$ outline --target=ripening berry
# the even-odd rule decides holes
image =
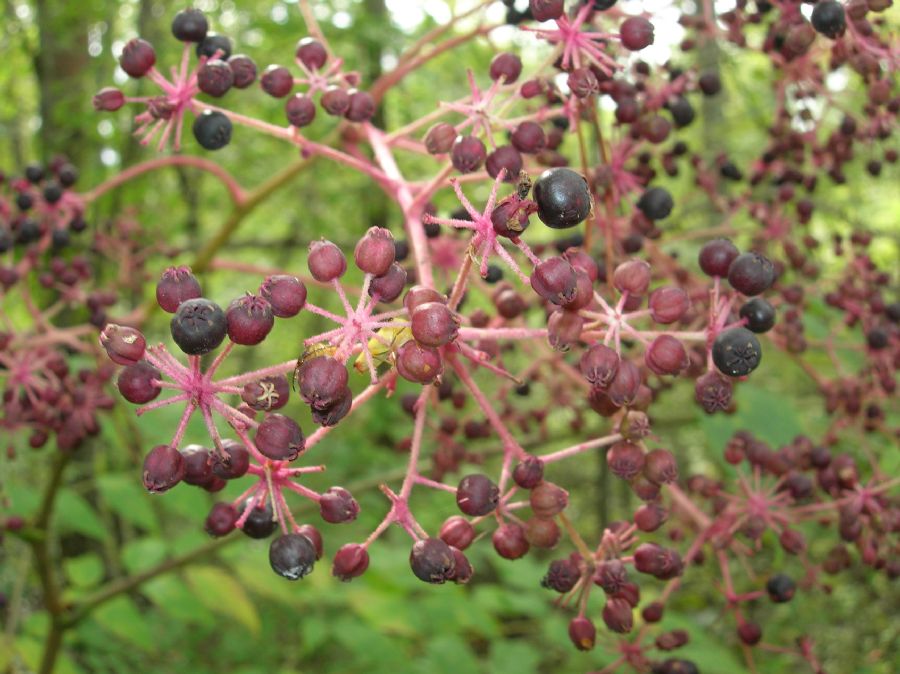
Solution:
[[[490,64],[489,72],[490,78],[494,81],[499,81],[503,84],[512,84],[517,80],[522,70],[522,64],[521,59],[516,55],[505,51],[494,56]]]
[[[143,466],[143,485],[150,493],[163,493],[176,485],[183,479],[185,472],[184,459],[179,451],[170,445],[158,445],[151,450],[145,458]]]
[[[523,161],[519,152],[512,146],[507,145],[498,147],[487,156],[485,167],[489,176],[493,178],[497,178],[501,171],[505,171],[504,176],[505,182],[514,182],[517,178],[523,166]]]
[[[266,278],[259,288],[260,296],[269,302],[274,316],[281,318],[287,318],[295,316],[305,305],[307,297],[307,290],[304,283],[295,277],[288,275],[274,275]]]
[[[449,546],[454,557],[454,568],[447,579],[459,584],[466,584],[471,578],[474,573],[474,569],[469,561],[462,551],[453,546]]]
[[[100,342],[113,362],[122,365],[133,365],[143,358],[146,346],[146,340],[141,332],[133,328],[110,323],[106,325],[100,334]]]
[[[205,298],[188,299],[180,304],[170,323],[170,328],[173,339],[182,351],[189,355],[203,355],[218,347],[225,337],[227,330],[227,322],[225,314],[218,305]]]
[[[162,379],[160,371],[156,367],[145,361],[140,361],[126,367],[120,372],[117,382],[118,390],[125,399],[134,404],[145,404],[155,399],[162,392],[158,382]]]
[[[313,406],[311,409],[313,421],[322,426],[334,426],[349,413],[352,406],[352,391],[347,386],[338,398],[329,405],[325,406]]]
[[[596,629],[593,623],[587,618],[583,616],[579,616],[572,619],[569,624],[568,631],[570,639],[577,649],[583,651],[588,651],[594,648],[596,637]]]
[[[275,98],[283,98],[287,96],[293,88],[294,84],[294,80],[290,71],[285,67],[274,64],[267,67],[263,73],[260,81],[263,91]]]
[[[435,584],[442,584],[452,577],[455,571],[455,557],[449,545],[439,538],[427,538],[417,541],[412,547],[409,559],[411,569],[416,577],[425,582]]]
[[[572,70],[567,77],[567,86],[574,96],[578,98],[586,98],[595,94],[599,91],[599,83],[595,74],[589,67],[582,67]]]
[[[201,445],[191,444],[182,448],[181,452],[184,460],[185,470],[183,481],[187,484],[195,486],[202,486],[210,482],[214,476],[212,466],[211,456],[209,450]]]
[[[132,38],[124,47],[119,62],[121,67],[130,77],[137,78],[143,77],[155,65],[156,57],[154,49],[150,43],[140,38]]]
[[[226,61],[231,55],[233,46],[230,38],[224,35],[213,33],[208,33],[197,45],[195,51],[198,58],[205,57],[209,59],[217,58]]]
[[[249,507],[251,508],[250,513],[244,521],[241,531],[246,535],[251,538],[259,540],[267,538],[277,529],[278,523],[275,518],[271,503],[271,499],[267,498],[261,501],[251,498],[241,505],[239,515],[243,514],[244,510]]]
[[[819,33],[832,39],[836,39],[845,33],[846,23],[844,8],[841,3],[834,0],[821,0],[815,4],[810,18],[813,28]]]
[[[200,42],[205,38],[208,30],[208,22],[202,11],[194,8],[188,8],[178,12],[173,19],[171,26],[171,30],[173,35],[177,40],[185,42]]]
[[[236,522],[238,518],[238,512],[232,504],[224,502],[217,502],[212,507],[205,521],[205,531],[210,535],[217,538],[222,537],[234,530]]]
[[[486,515],[494,511],[499,501],[500,494],[498,486],[485,475],[477,474],[472,474],[463,477],[457,488],[456,499],[458,507],[464,514],[475,517]]]
[[[471,173],[478,170],[484,164],[487,154],[484,144],[481,140],[471,135],[457,137],[451,149],[451,161],[454,167],[461,173]]]
[[[225,314],[227,325],[227,334],[233,343],[243,345],[255,345],[261,343],[269,333],[274,325],[274,314],[268,301],[259,296],[248,294],[232,301]]]
[[[680,288],[672,286],[658,288],[651,292],[649,298],[649,306],[651,317],[655,322],[662,324],[671,324],[681,319],[690,307],[690,300],[686,292]]]
[[[320,98],[320,104],[327,114],[338,117],[343,117],[346,113],[350,106],[350,94],[344,89],[336,85],[332,85],[325,90]]]
[[[217,477],[224,480],[233,480],[244,476],[249,469],[250,461],[250,452],[241,442],[231,439],[224,439],[221,444],[221,452],[211,452],[212,470]]]
[[[297,373],[298,388],[302,397],[307,404],[319,409],[324,409],[332,406],[343,396],[348,384],[348,375],[346,365],[328,356],[318,356],[307,360],[298,368]]]
[[[111,87],[107,87],[100,90],[92,99],[92,104],[95,110],[100,111],[107,111],[109,112],[116,111],[123,107],[125,103],[125,97],[122,91],[116,88]]]
[[[762,632],[761,628],[757,623],[749,622],[744,622],[739,626],[737,631],[740,639],[745,645],[752,646],[758,644],[762,636]]]
[[[512,476],[517,485],[525,489],[532,489],[539,485],[543,477],[544,469],[544,463],[539,457],[528,455],[521,462],[517,464],[513,471]]]
[[[539,296],[554,304],[565,305],[569,303],[575,298],[577,290],[577,278],[574,269],[570,263],[561,257],[552,257],[536,265],[530,278],[530,282],[533,289]]]
[[[285,113],[289,124],[295,127],[300,128],[307,126],[315,120],[316,110],[315,104],[310,97],[302,93],[298,93],[288,99],[285,105]]]
[[[699,265],[703,272],[712,277],[727,277],[730,266],[740,253],[731,241],[726,239],[715,239],[706,243],[701,249],[699,256]]]
[[[347,266],[346,258],[340,248],[333,243],[324,239],[310,242],[307,264],[311,274],[318,281],[328,283],[341,277],[346,272]]]
[[[557,485],[547,481],[543,481],[531,490],[529,497],[530,506],[535,516],[542,518],[551,518],[562,512],[568,506],[568,493],[563,489]]]
[[[607,463],[612,473],[621,479],[630,480],[637,476],[643,468],[645,459],[643,450],[637,445],[628,441],[619,441],[612,445],[607,452],[606,457]]]
[[[582,356],[579,363],[580,370],[585,379],[594,387],[602,389],[607,388],[614,378],[618,370],[620,359],[617,353],[611,348],[598,342],[591,346]]]
[[[559,560],[554,560],[550,565],[547,573],[543,578],[541,582],[542,587],[554,590],[559,593],[564,594],[572,590],[581,578],[581,572],[577,564],[573,562],[570,558]]]
[[[590,213],[592,206],[591,196],[586,179],[576,171],[563,167],[549,169],[541,174],[533,186],[533,197],[538,206],[538,216],[543,223],[554,229],[564,229],[573,227],[585,220]]]
[[[651,187],[643,193],[637,203],[638,208],[650,221],[660,220],[668,217],[672,210],[674,205],[673,199],[670,193],[662,187]]]
[[[492,536],[492,542],[496,552],[502,557],[506,559],[513,560],[523,557],[528,551],[530,546],[525,535],[524,529],[520,525],[513,523],[506,523],[497,528]]]
[[[617,559],[609,559],[598,564],[594,573],[593,582],[604,590],[605,594],[612,595],[620,591],[628,581],[627,569],[623,563]]]
[[[277,574],[289,580],[298,580],[309,574],[313,569],[316,558],[316,550],[314,545],[306,536],[296,533],[282,535],[276,538],[270,543],[269,552],[269,561],[272,568]]]
[[[180,267],[169,267],[163,273],[156,287],[156,296],[157,302],[162,309],[170,313],[175,313],[181,303],[186,300],[202,297],[202,292],[199,282],[187,266]]]
[[[443,346],[456,339],[460,322],[446,304],[439,302],[427,302],[416,307],[411,314],[411,331],[414,338],[423,345],[434,347]]]
[[[436,348],[427,346],[419,343],[415,340],[408,340],[396,351],[395,361],[399,375],[409,381],[425,385],[433,383],[443,371],[443,363],[440,353]]]
[[[302,452],[305,446],[305,439],[301,428],[293,419],[278,413],[269,413],[257,428],[254,443],[259,451],[266,457],[276,461],[292,461]]]
[[[388,303],[395,301],[402,293],[407,283],[407,272],[398,262],[394,262],[390,266],[385,274],[374,278],[370,281],[368,292],[370,297],[377,298],[378,301]]]
[[[373,97],[367,92],[363,91],[351,90],[349,93],[349,104],[344,116],[349,121],[358,123],[367,121],[374,116],[376,109],[376,105]]]
[[[689,365],[688,355],[682,343],[672,335],[664,334],[656,337],[645,351],[645,362],[648,368],[657,375],[677,375]]]
[[[535,516],[527,520],[524,525],[525,537],[530,545],[542,549],[552,549],[557,545],[561,537],[561,532],[555,520]]]
[[[624,634],[630,632],[633,626],[633,610],[630,604],[623,599],[615,597],[609,597],[606,601],[602,614],[603,620],[605,624],[611,631]]]
[[[642,610],[641,615],[644,621],[651,624],[657,623],[661,621],[664,613],[664,604],[657,601],[646,605]]]
[[[195,139],[205,149],[215,151],[227,146],[230,142],[233,128],[231,120],[222,112],[209,110],[205,110],[196,117],[192,129]]]
[[[542,127],[538,123],[531,121],[526,121],[521,123],[515,128],[510,137],[511,144],[520,152],[528,154],[533,154],[541,151],[546,145],[546,137]]]
[[[247,383],[243,388],[241,394],[241,400],[254,410],[267,412],[279,409],[285,406],[289,400],[290,388],[287,379],[283,376],[272,375],[254,382]]]
[[[764,256],[754,252],[740,254],[731,262],[728,272],[728,281],[733,288],[745,295],[750,296],[758,295],[770,287],[775,279],[775,271],[772,262]]]
[[[327,522],[336,524],[350,522],[356,519],[360,509],[358,503],[349,491],[341,487],[331,487],[321,495],[319,501],[320,513],[323,519]]]
[[[769,579],[766,586],[767,593],[772,601],[776,603],[784,603],[790,601],[794,596],[796,589],[796,584],[790,577],[784,574],[776,574]]]
[[[622,45],[627,49],[631,51],[639,51],[654,43],[654,27],[652,23],[645,18],[637,16],[633,16],[626,19],[622,24],[620,28],[620,34]]]
[[[790,554],[799,554],[806,550],[807,545],[805,538],[802,533],[796,530],[785,528],[779,536],[779,543],[784,550]]]
[[[634,402],[638,395],[641,385],[641,376],[639,368],[628,360],[621,360],[614,377],[607,388],[606,393],[613,405],[618,407],[630,405]]]
[[[467,520],[461,516],[456,515],[448,518],[441,527],[439,535],[444,542],[451,546],[461,550],[466,550],[475,538],[475,531],[473,525]]]
[[[233,87],[240,89],[244,89],[249,87],[256,81],[257,75],[257,67],[255,62],[247,55],[239,54],[230,56],[227,60],[228,65],[233,74]]]
[[[695,399],[708,414],[712,414],[718,411],[724,411],[728,409],[731,403],[733,388],[731,381],[723,377],[717,372],[712,371],[706,373],[697,379],[695,386]]]
[[[676,551],[662,547],[654,543],[643,543],[636,550],[634,556],[635,569],[642,573],[652,575],[661,580],[668,580],[680,575],[683,570],[683,564],[680,556]]]
[[[343,582],[347,582],[362,575],[367,569],[369,564],[369,556],[365,547],[361,545],[352,543],[343,545],[334,556],[332,571],[333,575]]]
[[[631,259],[620,264],[615,268],[613,276],[613,284],[615,288],[621,292],[627,292],[633,296],[642,296],[646,293],[651,279],[650,266],[647,262],[637,259]]]
[[[706,96],[711,96],[715,95],[721,91],[721,81],[719,75],[714,72],[709,72],[701,75],[698,82],[702,93]]]
[[[302,535],[308,538],[314,547],[315,553],[315,560],[319,560],[323,555],[323,542],[321,534],[313,525],[307,524],[303,524],[296,528],[295,533]]]
[[[379,227],[371,227],[356,245],[354,253],[355,262],[358,268],[365,273],[371,274],[375,276],[382,276],[388,271],[395,260],[395,248],[393,236],[389,230]]]
[[[647,503],[642,505],[635,511],[634,518],[634,523],[639,530],[646,532],[652,532],[657,530],[667,520],[667,512],[658,503]]]
[[[651,482],[658,485],[675,483],[678,478],[678,472],[677,463],[674,456],[670,451],[658,448],[647,453],[644,458],[643,475]]]
[[[529,8],[535,20],[541,22],[559,18],[564,13],[564,0],[529,0]]]
[[[457,131],[451,124],[444,122],[439,122],[431,127],[425,135],[424,142],[427,151],[432,155],[443,154],[450,152],[457,137]]]
[[[747,302],[740,308],[739,313],[740,317],[746,320],[746,327],[751,331],[758,334],[767,332],[774,326],[776,318],[776,313],[774,308],[769,302],[762,298],[758,297],[754,297]]]
[[[723,331],[716,338],[713,344],[712,351],[713,361],[719,371],[728,376],[733,377],[745,376],[757,368],[761,360],[761,349],[759,341],[753,333],[744,328],[739,327]]]
[[[309,70],[317,70],[322,68],[327,61],[328,55],[324,45],[317,40],[311,37],[304,37],[297,43],[295,53],[296,58]]]
[[[439,302],[446,303],[447,299],[437,291],[431,288],[419,285],[415,285],[408,290],[403,300],[404,306],[410,315],[414,312],[417,307],[428,302]]]
[[[209,61],[199,68],[197,74],[197,87],[204,93],[217,98],[222,96],[234,85],[234,73],[230,66],[223,60],[219,59]]]
[[[566,310],[558,310],[552,313],[548,320],[547,326],[548,330],[548,341],[552,348],[559,351],[568,351],[572,345],[579,341],[584,325],[584,318],[577,311],[577,306],[572,310],[568,310],[573,304],[577,305],[576,301],[566,306]],[[588,278],[583,273],[577,272],[582,278]]]

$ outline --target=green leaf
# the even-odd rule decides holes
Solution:
[[[73,585],[83,588],[93,587],[103,579],[105,572],[104,563],[96,553],[88,553],[72,558],[66,559],[64,563],[64,568],[66,576]]]
[[[167,546],[162,540],[154,538],[143,538],[130,541],[123,547],[121,555],[124,566],[129,573],[135,573],[145,570],[162,562],[167,556]]]
[[[110,633],[118,638],[142,649],[150,651],[155,648],[154,640],[145,618],[134,604],[131,598],[123,595],[111,600],[97,608],[92,615],[92,619]]]
[[[127,474],[119,474],[102,475],[96,478],[96,485],[112,511],[124,520],[137,527],[152,533],[158,533],[159,528],[157,520],[149,501],[150,497],[131,473]]]
[[[489,671],[493,674],[521,674],[525,672],[537,671],[540,660],[540,656],[535,647],[524,641],[498,641],[493,642],[491,649]]]
[[[199,605],[193,593],[187,585],[179,578],[170,575],[155,578],[142,586],[142,594],[148,598],[157,606],[159,610],[180,623],[198,625],[208,628],[214,628],[219,619],[204,606]]]
[[[72,490],[67,488],[60,490],[58,495],[54,515],[57,525],[61,531],[77,532],[99,540],[105,540],[109,537],[106,528],[88,501]]]
[[[244,590],[231,573],[217,567],[209,566],[199,566],[186,569],[185,576],[197,599],[210,610],[234,619],[255,635],[260,633],[261,626],[260,618],[255,606]]]

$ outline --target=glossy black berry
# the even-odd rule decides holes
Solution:
[[[298,580],[309,574],[312,570],[317,557],[315,545],[307,536],[296,533],[279,536],[271,542],[269,550],[269,561],[272,568],[277,574],[289,580]]]
[[[640,211],[650,220],[658,220],[666,218],[671,212],[674,205],[673,199],[670,193],[663,188],[657,187],[653,187],[646,190],[638,200],[637,205]]]
[[[259,504],[251,499],[241,507],[241,515],[246,507],[251,507],[251,503],[253,503],[250,513],[244,522],[242,530],[245,535],[255,539],[263,539],[267,538],[274,532],[278,525],[277,521],[274,518],[270,499],[265,499],[264,504]]]
[[[538,207],[538,216],[543,223],[554,229],[563,229],[573,227],[583,221],[591,211],[591,197],[587,182],[583,176],[573,170],[563,167],[547,169],[533,185],[533,195]]]
[[[212,58],[218,53],[217,58],[227,62],[232,52],[232,41],[226,36],[213,33],[209,33],[202,41],[197,44],[196,53],[198,57],[203,57]]]
[[[712,351],[713,360],[716,366],[723,374],[733,377],[744,376],[755,370],[761,360],[761,349],[759,341],[751,331],[741,327],[729,329],[720,333],[713,344]]]
[[[217,111],[206,110],[196,117],[193,126],[193,132],[196,139],[203,148],[209,150],[218,150],[226,146],[230,142],[232,133],[232,122],[225,114]]]
[[[777,574],[769,579],[766,586],[766,589],[771,600],[776,603],[784,603],[790,601],[794,596],[796,589],[796,584],[790,577],[784,574]]]
[[[41,164],[33,163],[26,166],[24,172],[26,179],[29,183],[35,184],[39,183],[45,177],[45,169]]]
[[[776,318],[776,313],[774,308],[769,302],[764,299],[756,296],[744,304],[740,309],[739,316],[747,321],[746,327],[754,333],[765,333],[774,326]]]
[[[224,312],[218,305],[205,298],[188,299],[181,303],[171,321],[170,326],[173,339],[182,351],[190,355],[203,355],[218,347],[223,340],[227,332],[228,323]]]
[[[836,39],[844,33],[846,26],[845,12],[842,4],[834,0],[824,0],[815,4],[811,16],[811,22],[815,30],[821,34],[832,39]]]
[[[416,577],[425,582],[435,584],[442,584],[453,576],[455,569],[455,557],[449,545],[439,538],[428,538],[416,542],[413,546],[409,558],[411,568]]]
[[[202,11],[194,8],[188,8],[178,12],[173,19],[171,26],[172,33],[177,40],[188,42],[200,42],[206,37],[208,30],[208,22]]]
[[[76,183],[79,175],[78,169],[74,165],[66,163],[62,165],[57,172],[57,176],[60,183],[63,187],[70,187]]]

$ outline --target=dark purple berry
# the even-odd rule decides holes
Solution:
[[[140,361],[123,369],[119,375],[117,382],[117,386],[122,396],[127,400],[135,404],[144,404],[150,402],[158,396],[161,390],[158,383],[162,378],[160,371],[150,364],[144,361]]]
[[[579,173],[564,167],[549,169],[541,174],[533,186],[533,197],[538,206],[538,216],[543,223],[554,229],[563,229],[573,227],[588,218],[592,205],[590,193],[586,179]]]
[[[368,92],[362,91],[351,91],[349,94],[349,104],[344,116],[348,121],[355,122],[366,122],[374,116],[376,109],[376,104],[374,99]]]
[[[775,271],[772,262],[767,258],[757,253],[752,252],[741,254],[732,261],[728,271],[728,281],[733,288],[745,295],[750,296],[758,295],[770,287],[775,279]]]
[[[182,351],[189,355],[203,355],[218,347],[225,337],[227,330],[227,322],[225,314],[218,305],[205,298],[188,299],[181,303],[171,321],[170,326],[173,339]]]
[[[312,99],[309,96],[299,93],[289,98],[285,106],[285,111],[288,122],[293,126],[300,128],[307,126],[313,122],[316,114],[316,108]]]
[[[322,43],[311,37],[304,37],[297,44],[295,52],[296,57],[308,70],[316,70],[320,69],[325,65],[328,55],[326,50]]]
[[[654,27],[652,23],[644,17],[633,16],[626,19],[622,24],[620,28],[620,34],[622,45],[627,49],[631,51],[639,51],[654,43]]]
[[[561,257],[552,257],[536,265],[530,279],[531,286],[536,293],[549,302],[559,305],[566,305],[575,299],[577,288],[577,278],[574,269],[568,261]]]
[[[205,57],[211,59],[215,58],[223,61],[227,61],[231,55],[233,49],[231,40],[226,36],[209,32],[200,43],[198,43],[195,51],[198,58]]]
[[[315,546],[305,535],[295,533],[278,536],[271,543],[269,549],[269,559],[270,565],[275,573],[289,580],[298,580],[309,574],[313,569],[317,556]]]
[[[713,361],[720,372],[731,377],[738,377],[747,375],[758,367],[761,360],[761,349],[759,341],[753,333],[746,329],[738,327],[721,332],[714,341],[712,348]]]
[[[513,146],[522,153],[533,154],[541,151],[546,145],[546,137],[542,127],[538,123],[531,121],[526,121],[519,124],[512,133],[510,139]]]
[[[213,151],[221,149],[230,143],[233,126],[231,120],[222,112],[209,110],[205,110],[195,118],[192,128],[195,139],[205,149]]]
[[[264,502],[260,503],[251,498],[241,506],[241,515],[245,508],[251,507],[250,513],[243,523],[242,532],[249,537],[255,539],[264,539],[269,537],[278,527],[278,522],[275,520],[270,498],[266,498]]]
[[[815,4],[810,18],[813,28],[821,34],[832,39],[836,39],[845,33],[846,23],[844,8],[841,3],[834,0],[821,0]]]
[[[150,493],[163,493],[176,485],[183,479],[185,472],[184,459],[179,451],[170,445],[158,445],[151,450],[145,458],[143,466],[143,485]]]
[[[227,59],[228,65],[232,71],[233,75],[233,87],[240,89],[244,89],[250,86],[256,81],[257,75],[257,67],[255,62],[248,56],[242,54],[234,55]]]
[[[731,404],[733,389],[732,382],[715,371],[706,373],[697,379],[695,386],[695,399],[708,414],[727,410]]]
[[[327,522],[336,524],[349,522],[355,520],[359,512],[359,505],[350,492],[341,487],[332,487],[321,495],[319,502],[321,516]]]
[[[458,485],[456,495],[457,505],[464,514],[475,517],[482,516],[494,511],[499,501],[500,494],[497,485],[486,476],[479,474],[471,474],[463,478]]]
[[[564,13],[564,0],[529,0],[529,8],[531,13],[535,20],[541,22],[559,18]]]
[[[739,313],[740,317],[746,320],[746,325],[749,330],[757,334],[767,332],[774,326],[776,318],[776,313],[774,308],[769,302],[764,299],[759,297],[755,297],[748,301],[740,308]]]
[[[247,473],[250,463],[250,455],[248,450],[242,443],[232,439],[224,439],[221,444],[222,454],[215,452],[211,452],[212,469],[215,476],[223,480],[230,480],[242,477]]]
[[[769,579],[766,586],[767,593],[772,601],[776,603],[784,603],[790,601],[794,596],[796,589],[796,584],[790,577],[784,574],[776,574]]]
[[[200,42],[205,38],[208,31],[208,22],[202,11],[192,8],[188,8],[178,12],[173,19],[171,26],[172,33],[176,39],[185,42]]]
[[[504,180],[508,182],[514,182],[522,169],[523,163],[520,153],[513,146],[501,146],[489,154],[486,160],[486,169],[490,177],[495,178],[500,174],[501,170],[505,170],[505,176]]]
[[[331,406],[343,396],[348,383],[348,373],[344,364],[328,356],[318,356],[307,360],[298,368],[297,373],[298,388],[305,402],[314,407],[323,409]]]
[[[512,84],[517,80],[522,70],[522,64],[521,60],[517,55],[507,52],[503,52],[494,56],[491,62],[489,71],[491,79],[495,81],[499,81],[503,84]]]
[[[407,271],[396,262],[393,262],[385,274],[372,279],[369,285],[369,295],[373,298],[377,296],[379,301],[389,303],[397,299],[402,293],[407,281]]]
[[[260,296],[269,302],[274,316],[281,318],[287,318],[295,316],[304,307],[307,297],[307,290],[304,283],[295,277],[288,275],[274,275],[266,278],[260,286]]]
[[[455,141],[451,149],[451,161],[454,167],[461,173],[471,173],[479,169],[484,164],[487,154],[485,146],[481,140],[471,135],[459,136]]]
[[[283,98],[287,96],[293,88],[294,84],[293,76],[287,68],[273,64],[267,67],[263,73],[260,81],[262,89],[268,94],[276,98]]]
[[[739,256],[739,251],[730,240],[724,239],[715,239],[706,243],[701,249],[699,256],[699,265],[703,272],[712,277],[727,277],[730,265]]]
[[[224,502],[217,502],[212,507],[205,521],[205,529],[208,534],[217,538],[222,537],[234,530],[236,522],[238,518],[238,513],[232,504]]]
[[[572,560],[568,559],[556,560],[551,563],[547,573],[541,581],[541,585],[546,588],[551,589],[559,593],[564,594],[572,590],[581,578],[581,572],[577,565]]]
[[[338,86],[329,86],[321,96],[320,103],[328,115],[340,117],[345,115],[350,106],[350,96],[345,89]]]
[[[278,461],[293,461],[305,447],[305,440],[302,430],[294,420],[279,413],[271,413],[266,416],[257,429],[254,441],[258,450],[266,457]]]
[[[182,454],[185,466],[185,471],[183,479],[185,483],[195,486],[202,486],[208,483],[214,476],[212,466],[210,451],[201,445],[192,444],[182,448]]]
[[[311,411],[314,422],[322,426],[334,426],[350,412],[353,400],[352,392],[347,386],[336,400],[327,406],[312,407]]]
[[[442,584],[453,577],[455,570],[455,556],[450,547],[441,538],[427,538],[416,542],[412,548],[409,559],[411,568],[415,576],[425,582],[435,584]]]
[[[663,219],[669,216],[674,205],[673,199],[670,193],[662,187],[651,187],[643,193],[637,203],[637,207],[648,219],[653,221]]]
[[[130,77],[137,78],[143,77],[155,64],[156,60],[155,51],[151,44],[146,41],[139,38],[133,38],[124,46],[119,62],[121,67]]]

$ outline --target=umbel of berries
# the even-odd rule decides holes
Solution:
[[[554,229],[564,229],[572,227],[584,221],[591,211],[591,197],[586,179],[578,173],[565,167],[551,168],[540,175],[533,187],[533,197],[538,206],[538,216],[543,223]]]

